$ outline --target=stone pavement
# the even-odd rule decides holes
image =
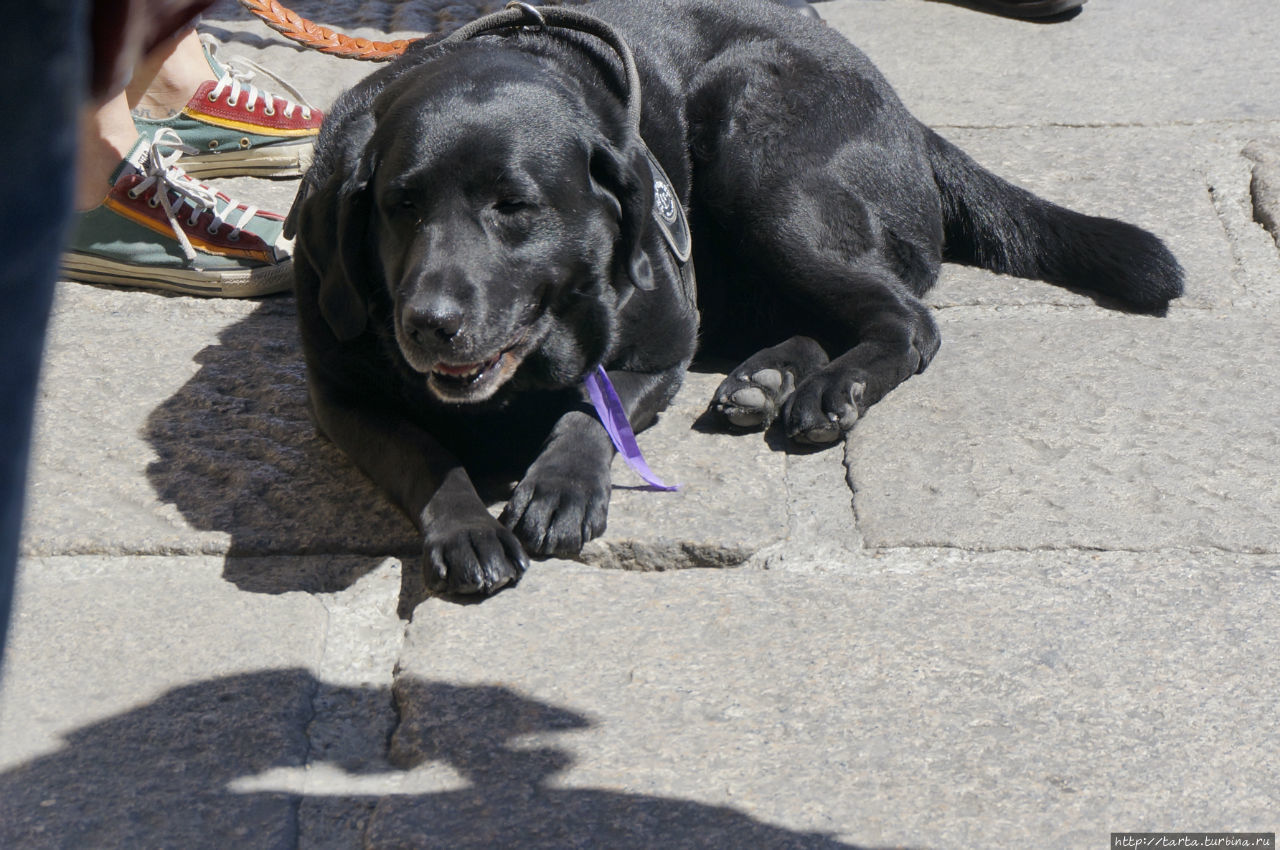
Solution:
[[[1164,320],[1120,314],[1050,286],[949,266],[932,300],[945,342],[934,364],[871,411],[841,449],[786,455],[775,440],[715,433],[698,422],[717,375],[694,373],[675,407],[640,439],[658,473],[685,486],[676,495],[643,492],[620,466],[608,533],[577,561],[540,561],[518,587],[479,604],[415,601],[412,528],[309,424],[290,297],[228,303],[73,285],[60,287],[42,394],[23,567],[0,700],[0,846],[17,848],[706,847],[1106,848],[1111,831],[1275,831],[1280,824],[1280,482],[1280,255],[1269,231],[1280,218],[1280,23],[1273,0],[1091,0],[1076,20],[1047,26],[1015,22],[923,0],[836,0],[818,8],[877,61],[918,115],[998,172],[1061,203],[1138,222],[1166,238],[1189,272],[1189,293]],[[292,80],[319,106],[372,67],[297,50],[227,0],[207,15],[203,29]],[[420,32],[469,15],[466,5],[293,2],[298,12],[367,35]],[[283,210],[293,185],[240,179],[222,185]]]

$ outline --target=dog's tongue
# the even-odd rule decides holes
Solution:
[[[433,371],[443,374],[453,376],[463,376],[478,372],[488,365],[488,362],[480,362],[471,364],[453,365],[441,363],[436,365]]]
[[[438,363],[432,371],[440,375],[451,378],[469,378],[479,375],[493,366],[502,357],[501,353],[488,360],[467,364],[456,364]]]

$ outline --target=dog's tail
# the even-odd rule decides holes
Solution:
[[[1068,287],[1092,291],[1118,300],[1141,312],[1164,314],[1170,300],[1183,293],[1183,271],[1175,258],[1158,237],[1136,226],[1116,220],[1084,215],[1053,204],[996,177],[937,134],[926,128],[929,156],[943,202],[945,237],[944,260],[1022,277],[1039,279]]]

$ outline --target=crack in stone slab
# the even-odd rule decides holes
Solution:
[[[1280,245],[1280,140],[1255,140],[1243,149],[1244,156],[1253,162],[1250,190],[1254,220],[1265,228]]]
[[[720,542],[703,542],[655,539],[650,541],[635,540],[593,541],[584,548],[579,558],[583,563],[602,568],[646,572],[657,572],[693,568],[721,568],[741,566],[759,551],[754,547],[736,546]]]

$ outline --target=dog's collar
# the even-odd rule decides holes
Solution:
[[[551,26],[577,31],[592,35],[608,44],[618,55],[622,62],[626,81],[625,105],[628,123],[638,134],[641,116],[641,102],[639,73],[631,49],[615,28],[598,18],[575,9],[560,7],[537,7],[518,0],[513,0],[501,11],[484,16],[463,26],[438,43],[442,45],[460,42],[497,30],[531,27],[537,29],[544,29]]]
[[[692,240],[686,214],[670,179],[643,139],[640,130],[642,107],[640,78],[632,50],[617,30],[603,20],[575,9],[560,7],[538,7],[514,0],[503,10],[480,18],[460,28],[438,43],[442,45],[464,41],[498,30],[557,27],[589,34],[608,44],[620,58],[624,72],[626,89],[624,99],[627,121],[647,160],[652,174],[654,200],[652,216],[684,276],[691,258]],[[684,282],[687,295],[690,282],[687,278]]]

